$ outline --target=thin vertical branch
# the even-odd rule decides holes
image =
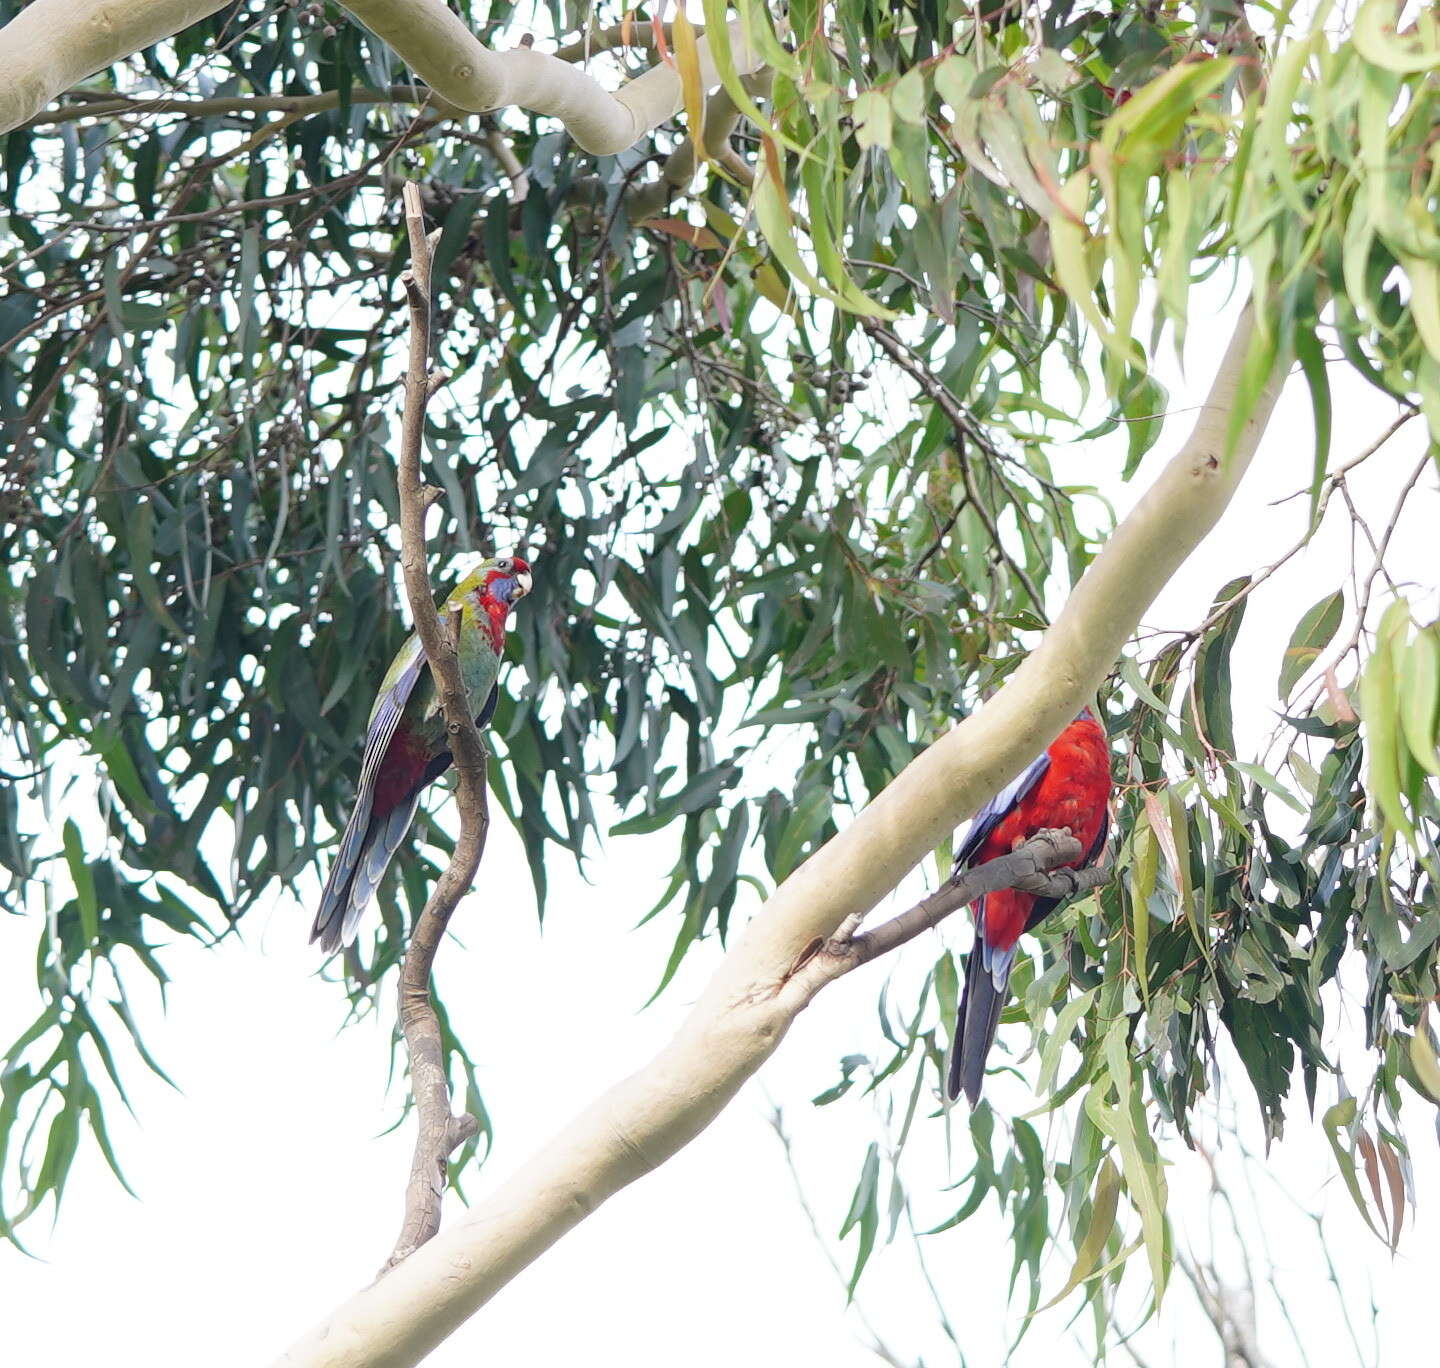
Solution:
[[[472,1116],[452,1114],[438,1018],[431,993],[432,963],[453,911],[473,883],[484,848],[489,822],[485,772],[487,757],[461,677],[458,658],[459,615],[442,625],[426,566],[425,514],[441,491],[421,484],[420,465],[426,404],[444,376],[429,371],[431,241],[426,237],[418,186],[407,182],[402,189],[413,264],[402,277],[410,313],[410,348],[405,384],[398,486],[404,584],[413,622],[420,637],[445,717],[448,742],[457,774],[461,830],[451,860],[432,892],[411,935],[399,982],[399,1021],[405,1040],[417,1120],[417,1135],[400,1234],[385,1267],[394,1267],[438,1230],[449,1155],[477,1132],[478,1124]]]

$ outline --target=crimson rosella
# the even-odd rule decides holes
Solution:
[[[326,953],[353,941],[359,922],[413,818],[421,791],[448,768],[453,760],[446,743],[446,724],[419,637],[412,634],[387,670],[370,716],[354,805],[321,897],[310,940],[319,939]],[[461,674],[472,706],[482,699],[475,722],[483,728],[493,714],[498,694],[497,678],[507,616],[513,604],[531,590],[530,567],[522,558],[488,559],[459,583],[439,610],[444,621],[461,612],[458,655]]]
[[[965,869],[1005,855],[1043,829],[1068,828],[1085,851],[1070,867],[1092,864],[1106,843],[1111,782],[1107,735],[1091,710],[1086,706],[1050,746],[1011,783],[977,813],[957,853],[952,878]],[[979,1101],[987,1055],[995,1037],[1019,937],[1039,924],[1060,902],[1015,890],[1005,890],[981,896],[976,903],[976,938],[969,956],[952,1049],[946,1092],[953,1099],[963,1090],[972,1107]]]

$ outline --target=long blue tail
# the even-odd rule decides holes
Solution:
[[[953,1101],[963,1091],[971,1107],[977,1105],[982,1089],[987,1057],[996,1035],[1001,1014],[1008,996],[1008,982],[1015,952],[1014,946],[1004,951],[993,949],[983,941],[983,900],[978,912],[976,941],[967,959],[965,983],[958,1011],[947,1081],[947,1094]]]
[[[384,816],[376,816],[368,799],[353,811],[325,886],[310,937],[312,942],[318,939],[326,954],[354,941],[359,921],[371,902],[389,864],[411,824],[419,798],[418,789],[407,802],[402,802]]]

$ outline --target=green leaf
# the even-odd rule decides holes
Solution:
[[[1419,766],[1432,775],[1440,777],[1440,754],[1437,750],[1437,723],[1440,719],[1440,645],[1434,625],[1418,634],[1405,653],[1401,684],[1401,727],[1407,750]]]
[[[911,68],[894,86],[890,93],[890,105],[896,118],[911,124],[924,125],[926,118],[926,92],[923,72],[918,68]]]
[[[1163,1296],[1170,1265],[1169,1237],[1165,1222],[1166,1185],[1162,1161],[1145,1126],[1144,1114],[1132,1089],[1131,1062],[1126,1043],[1126,1022],[1122,1017],[1113,1024],[1105,1039],[1108,1084],[1098,1084],[1090,1089],[1084,1104],[1085,1112],[1101,1132],[1114,1141],[1119,1152],[1127,1190],[1139,1214],[1157,1305]],[[1113,1107],[1106,1104],[1105,1095],[1111,1085],[1117,1093],[1117,1104]]]
[[[1307,814],[1307,807],[1299,798],[1284,787],[1276,777],[1260,766],[1249,762],[1234,761],[1234,768],[1296,811],[1303,815]]]
[[[75,889],[80,915],[84,949],[93,949],[99,937],[99,915],[93,871],[85,857],[79,829],[73,819],[67,819],[63,831],[63,844],[66,860]]]
[[[1076,1257],[1066,1281],[1061,1290],[1038,1310],[1047,1310],[1062,1301],[1077,1287],[1094,1273],[1115,1226],[1121,1182],[1119,1173],[1108,1156],[1101,1167],[1084,1233],[1077,1247]]]
[[[801,257],[796,238],[796,229],[784,184],[784,175],[779,151],[773,143],[768,145],[766,168],[756,179],[752,199],[755,215],[769,248],[787,272],[817,294],[858,315],[880,318],[894,318],[893,312],[876,304],[847,276],[841,289],[832,289],[816,277]]]
[[[1416,1075],[1428,1094],[1431,1101],[1440,1107],[1440,1060],[1430,1037],[1426,1018],[1428,1014],[1428,1008],[1409,1041],[1409,1056]]]
[[[1037,1093],[1043,1094],[1049,1092],[1053,1085],[1062,1056],[1063,1048],[1068,1044],[1075,1029],[1094,1001],[1097,990],[1092,987],[1070,999],[1058,1013],[1054,1027],[1047,1039],[1041,1053],[1041,1065],[1036,1087]]]
[[[1159,843],[1150,823],[1148,813],[1142,810],[1137,816],[1133,837],[1133,866],[1130,881],[1130,899],[1135,956],[1135,970],[1142,1000],[1149,1002],[1149,980],[1150,900],[1153,894],[1158,871]]]
[[[974,63],[960,53],[952,53],[943,59],[933,72],[934,87],[941,98],[957,113],[973,99],[973,89],[977,75]]]
[[[1301,618],[1292,635],[1284,656],[1279,676],[1278,689],[1281,700],[1286,702],[1300,678],[1332,641],[1339,627],[1344,607],[1343,590],[1337,590],[1315,603]]]
[[[143,784],[129,751],[119,730],[108,724],[100,724],[92,733],[92,746],[102,759],[110,778],[132,812],[143,820],[155,815],[157,808]]]
[[[848,1285],[848,1294],[852,1296],[872,1252],[879,1226],[878,1196],[879,1156],[878,1146],[872,1142],[869,1147],[862,1167],[861,1177],[853,1194],[851,1204],[840,1233],[842,1239],[852,1228],[859,1227],[859,1240],[854,1267]]]
[[[1356,1207],[1373,1233],[1381,1235],[1374,1223],[1360,1187],[1352,1153],[1341,1141],[1341,1131],[1353,1125],[1357,1114],[1357,1103],[1353,1097],[1347,1097],[1333,1105],[1323,1114],[1322,1125],[1346,1186]]]
[[[802,848],[814,838],[828,818],[833,800],[830,788],[815,784],[791,809],[771,865],[772,872],[777,880],[785,879],[799,862]]]
[[[1329,379],[1321,342],[1314,329],[1297,323],[1293,339],[1293,345],[1310,393],[1315,435],[1315,448],[1309,497],[1309,526],[1314,529],[1319,513],[1319,503],[1327,469],[1331,443],[1332,415]],[[1282,697],[1288,696],[1282,685]]]
[[[861,148],[889,148],[892,138],[892,107],[882,91],[871,90],[863,92],[856,97],[852,110],[857,142]]]
[[[1402,601],[1397,601],[1388,608],[1381,621],[1374,650],[1366,664],[1360,680],[1360,710],[1365,732],[1368,786],[1374,803],[1385,821],[1415,846],[1416,840],[1413,824],[1401,801],[1401,760],[1398,721],[1399,707],[1396,657],[1410,620],[1408,606]]]
[[[1365,0],[1354,19],[1353,38],[1356,49],[1369,61],[1389,71],[1402,74],[1430,72],[1440,67],[1440,23],[1434,11],[1423,6],[1407,32],[1402,35],[1396,29],[1397,7],[1388,0]]]

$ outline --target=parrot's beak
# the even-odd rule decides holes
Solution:
[[[512,602],[530,594],[532,586],[532,578],[529,571],[518,571],[515,577],[515,587],[512,593]]]

